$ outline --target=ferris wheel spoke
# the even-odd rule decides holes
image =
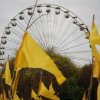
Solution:
[[[32,24],[29,30],[32,32],[30,33],[34,33],[32,35],[38,40],[40,44],[42,44],[40,40],[36,34],[34,32],[38,33],[36,32],[36,28],[35,30]],[[25,19],[29,20],[28,19],[27,16],[25,14]],[[25,20],[26,25],[27,23],[27,21]],[[33,17],[32,20],[33,22]],[[34,29],[34,30],[33,31],[33,29]]]
[[[13,29],[11,31],[16,35],[20,35],[18,36],[22,38],[23,36],[23,34],[17,30],[12,27],[10,28]]]
[[[10,31],[17,36],[17,37],[22,39],[23,36],[18,34],[19,33],[13,30]]]
[[[25,27],[21,24],[21,21],[20,23],[17,19],[16,22],[16,26],[13,27],[18,27],[21,31],[25,31]]]
[[[58,48],[60,44],[63,46],[65,42],[66,44],[66,41],[68,41],[72,35],[76,33],[78,29],[79,28],[76,28],[70,33],[69,34],[64,40],[63,39],[61,43],[59,43]],[[67,33],[66,32],[66,34],[67,34]],[[60,49],[61,49],[61,48],[60,47]]]
[[[41,32],[43,35],[42,39],[43,37],[44,39],[45,45],[48,47],[47,43],[48,45],[48,41],[45,34],[43,26],[43,21],[41,17],[40,19],[41,27],[42,31]],[[41,16],[40,14],[39,16]]]
[[[58,15],[56,15],[54,20],[54,24],[51,37],[51,47],[52,47],[54,42],[53,35],[54,34],[55,34],[57,22],[58,18]]]
[[[20,45],[20,42],[16,40],[9,38],[7,38],[7,40],[18,45]]]
[[[56,46],[59,47],[59,45],[64,44],[66,40],[70,38],[75,32],[76,34],[76,32],[78,29],[78,27],[74,29],[73,30],[72,32],[68,32],[70,29],[72,25],[73,24],[69,22],[68,25],[65,30],[62,34],[63,36],[61,38],[61,42],[58,42],[60,43]],[[66,37],[63,35],[67,34],[69,35],[66,36]],[[68,34],[68,33],[69,33],[70,34]]]
[[[56,17],[54,13],[54,18],[52,27],[51,32],[50,41],[51,39],[50,46],[52,49],[52,44],[53,32],[55,24],[55,21]]]
[[[27,26],[28,22],[25,20],[29,20],[26,15],[24,15],[25,19],[24,21],[26,24]],[[35,30],[32,25],[30,28],[31,33],[34,33],[33,28]],[[35,38],[39,41],[38,37],[34,34]]]
[[[37,28],[40,27],[38,31],[39,31],[38,34],[40,36],[40,38],[45,46],[45,48],[48,48],[46,41],[45,40],[46,40],[45,34],[43,28],[42,20],[41,17],[40,17],[40,23],[41,23],[41,25],[40,24],[38,24],[38,22],[33,24],[35,24],[35,26]],[[37,26],[39,26],[37,27]],[[40,15],[39,15],[40,16]],[[36,17],[35,18],[36,18]],[[40,30],[40,31],[39,31]],[[43,35],[42,35],[43,34]]]
[[[49,38],[49,32],[50,34],[49,29],[49,25],[48,14],[47,17],[47,28],[48,26],[47,31],[48,35],[46,35],[47,37],[47,41],[49,42],[47,42],[49,49],[50,47],[49,41],[50,43]]]
[[[93,59],[87,58],[80,57],[74,56],[70,56],[71,59],[73,59],[85,61],[91,61]]]
[[[42,38],[41,33],[38,28],[36,23],[34,23],[35,26],[37,30],[39,35],[42,42],[46,47],[47,49],[47,47],[43,39]]]
[[[50,42],[51,44],[51,40],[52,30],[52,17],[50,12],[49,16],[50,14],[49,23],[50,28],[49,31],[49,47],[52,48]]]
[[[19,29],[23,32],[26,30],[24,29],[18,24],[19,25],[17,25]]]
[[[6,47],[5,46],[5,50],[17,51],[17,49],[16,48]]]
[[[26,27],[19,21],[18,20],[16,21],[20,24],[18,25],[23,29],[24,29],[25,32]],[[26,19],[22,20],[25,21],[25,20]],[[27,23],[26,22],[26,24],[27,24]]]
[[[60,37],[59,35],[59,40],[57,41],[59,41],[56,45],[56,47],[60,47],[58,46],[63,43],[62,41],[64,40],[66,31],[68,31],[68,27],[70,27],[72,23],[71,24],[71,20],[67,20],[70,21],[66,23],[68,23],[65,29],[62,33]],[[62,43],[61,44],[61,42],[62,42]]]
[[[24,15],[24,21],[27,26],[29,20],[25,14]]]
[[[65,44],[61,46],[62,47],[58,49],[67,48],[65,47],[72,43],[74,42],[75,44],[75,41],[85,35],[86,34],[83,34],[77,37]]]
[[[76,45],[70,47],[65,49],[60,50],[58,51],[62,52],[66,50],[68,50],[74,48],[87,44],[89,44],[89,42],[86,42]]]
[[[59,27],[55,34],[58,34],[59,33],[59,35],[57,35],[57,37],[54,42],[54,46],[56,46],[58,41],[59,41],[59,37],[60,37],[62,32],[61,32],[64,26],[65,18],[63,14],[62,18],[63,17],[58,27]]]
[[[91,50],[82,51],[76,50],[78,51],[70,52],[62,52],[63,55],[63,53],[66,54],[76,54],[79,53],[77,54],[82,53],[91,53]]]

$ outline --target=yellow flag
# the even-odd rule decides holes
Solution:
[[[3,100],[3,97],[1,93],[0,96],[0,100]]]
[[[4,90],[3,93],[3,100],[7,100],[6,95]]]
[[[95,46],[96,45],[91,45],[92,50],[92,54],[95,59],[99,61],[100,61],[100,55],[98,51]]]
[[[15,79],[13,83],[12,88],[13,98],[16,93],[17,88],[19,79],[19,72],[16,72]]]
[[[31,93],[31,97],[35,99],[36,100],[38,99],[39,100],[39,98],[37,94],[36,94],[34,90],[32,90]]]
[[[16,92],[15,92],[12,100],[19,100],[21,99],[17,96]]]
[[[93,77],[99,78],[99,72],[100,66],[100,62],[95,59],[94,61],[93,70]]]
[[[5,83],[9,85],[10,87],[12,83],[12,81],[10,71],[9,65],[9,61],[7,59],[6,63],[5,72]]]
[[[87,100],[86,97],[86,93],[85,91],[82,99],[83,100]]]
[[[100,100],[100,81],[99,83],[97,93],[97,100]]]
[[[19,69],[27,67],[30,68],[39,68],[47,71],[53,74],[56,78],[59,84],[62,84],[66,79],[62,74],[60,71],[51,59],[37,43],[31,36],[28,32],[25,32],[22,42],[22,43],[17,53],[17,55],[15,61],[15,67],[17,70],[21,70]]]
[[[41,80],[40,83],[38,92],[38,96],[42,96],[48,98],[49,99],[56,100],[60,100],[57,96],[49,92],[49,91],[45,86]]]
[[[95,23],[93,23],[92,26],[92,30],[90,35],[90,39],[89,37],[91,45],[96,45],[94,44],[100,45],[100,37],[97,30]]]
[[[95,44],[98,44],[96,43],[92,43],[98,41],[94,38],[99,37],[100,37],[98,34],[98,33],[95,23],[93,21],[92,27],[92,31],[90,33],[89,39],[91,46],[92,50],[92,54],[95,58],[95,59],[100,61],[100,55],[98,51],[95,46]],[[99,42],[100,44],[100,39]]]
[[[94,56],[94,60],[93,73],[93,77],[97,77],[97,79],[100,73],[99,71],[100,69],[100,55],[95,45],[96,44],[95,42],[94,44],[92,40],[94,39],[94,42],[96,41],[94,38],[94,37],[99,36],[94,22],[93,21],[92,28],[92,32],[90,34],[89,40],[91,45],[92,53],[93,58]]]
[[[55,90],[53,89],[52,82],[49,87],[49,92],[53,94],[55,93]]]
[[[2,75],[3,80],[5,77],[5,71]]]

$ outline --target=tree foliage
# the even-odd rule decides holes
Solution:
[[[65,81],[60,87],[58,84],[54,76],[50,73],[41,69],[35,69],[29,68],[25,68],[20,71],[20,76],[17,91],[18,96],[21,98],[22,98],[23,96],[24,100],[31,100],[31,92],[32,88],[37,94],[38,92],[39,84],[40,78],[48,89],[51,82],[52,82],[54,88],[56,92],[56,96],[57,94],[61,99],[62,100],[81,100],[81,99],[83,95],[84,89],[88,88],[89,86],[89,82],[91,74],[91,67],[90,65],[86,65],[81,68],[80,68],[74,64],[74,63],[70,58],[62,56],[59,54],[54,53],[54,51],[52,50],[48,50],[47,53],[52,59],[59,69],[63,74],[66,77],[67,81]],[[14,58],[13,58],[11,59],[10,60],[10,66],[12,78],[13,78],[14,62]],[[43,100],[49,100],[45,98],[44,98]],[[1,77],[0,79],[1,81]]]

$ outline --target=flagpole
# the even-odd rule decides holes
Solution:
[[[34,9],[30,18],[25,31],[27,31],[27,30],[29,27],[30,22],[34,14],[34,13],[38,0],[36,0],[35,3]]]
[[[93,68],[94,58],[92,53],[92,65],[91,68],[92,66],[91,70],[91,74],[90,85],[88,89],[88,100],[91,100],[91,93],[90,95],[93,83]],[[93,28],[93,24],[95,19],[95,15],[93,14],[92,24],[92,28]],[[90,34],[89,35],[90,37]],[[91,48],[91,45],[90,46]]]

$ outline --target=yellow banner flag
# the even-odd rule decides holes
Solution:
[[[16,72],[15,79],[13,83],[11,89],[12,87],[12,96],[13,98],[15,94],[16,95],[17,85],[18,87],[19,76],[19,72]],[[15,97],[16,97],[17,96],[15,96]]]
[[[92,30],[89,38],[91,45],[96,45],[94,44],[100,45],[100,37],[97,30],[95,23],[93,23],[92,28]]]
[[[3,100],[3,96],[4,95],[0,94],[0,100]]]
[[[38,92],[38,96],[42,96],[48,98],[49,99],[56,100],[60,100],[58,97],[50,92],[49,91],[45,86],[41,80],[40,83]]]
[[[12,100],[19,100],[21,99],[17,96],[16,92],[15,92]]]
[[[49,92],[53,94],[55,93],[55,90],[53,89],[52,82],[49,87]]]
[[[100,61],[100,55],[95,45],[96,43],[97,45],[96,41],[97,43],[98,39],[97,40],[95,39],[100,37],[98,34],[98,33],[95,23],[93,21],[92,27],[92,31],[90,33],[89,39],[91,46],[92,50],[92,54],[95,59],[99,61]],[[99,43],[100,45],[100,41],[99,39]]]
[[[97,93],[97,100],[100,100],[100,81],[99,83]]]
[[[100,61],[100,55],[96,47],[94,46],[96,45],[91,45],[92,50],[92,54],[95,59],[99,61]]]
[[[15,61],[15,67],[18,71],[19,70],[26,67],[31,68],[39,68],[47,71],[53,74],[56,78],[59,84],[62,84],[66,79],[54,63],[51,59],[44,51],[39,45],[31,36],[28,32],[25,32],[22,42],[22,43],[17,53]]]
[[[35,100],[39,100],[39,97],[38,96],[32,88],[31,95],[31,97],[35,99]]]
[[[100,62],[95,59],[94,61],[93,68],[93,77],[99,78],[99,72],[100,66]]]
[[[98,33],[94,22],[93,21],[92,28],[92,32],[90,34],[89,40],[91,45],[92,53],[93,58],[94,56],[94,60],[93,73],[93,77],[99,78],[100,70],[100,55],[95,45],[96,44],[92,42],[92,39],[97,36],[98,36]],[[95,39],[95,41],[96,41],[96,40]]]
[[[2,75],[2,79],[6,78],[5,77],[5,71]]]
[[[10,86],[11,86],[12,82],[10,70],[9,66],[10,68],[9,64],[9,60],[6,61],[5,74],[5,83]]]
[[[85,91],[82,99],[83,100],[87,100],[86,97],[86,93]]]

